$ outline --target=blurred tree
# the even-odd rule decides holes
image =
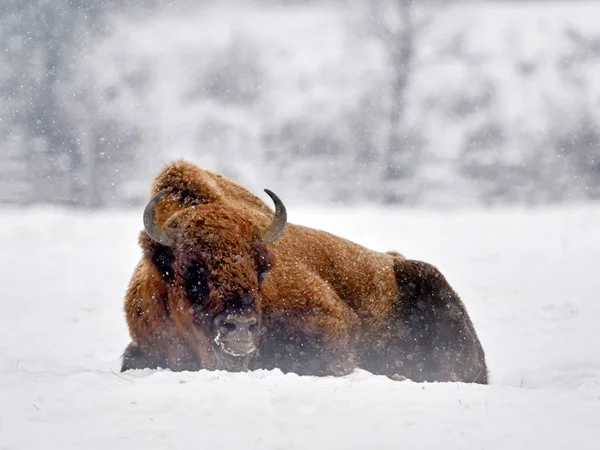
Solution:
[[[529,111],[511,119],[500,112],[506,111],[506,94],[494,71],[484,71],[482,67],[489,67],[488,54],[470,66],[470,72],[479,75],[469,83],[480,89],[472,89],[471,95],[461,94],[477,113],[466,131],[458,164],[461,174],[470,181],[480,200],[487,204],[523,202],[530,204],[569,201],[600,197],[600,132],[593,74],[599,70],[597,63],[600,52],[600,37],[583,33],[569,27],[557,30],[561,45],[553,47],[547,54],[532,53],[521,54],[521,36],[515,33],[518,44],[511,49],[512,73],[508,89],[522,93],[523,103],[519,111]],[[463,59],[477,60],[471,56]]]
[[[93,37],[101,33],[104,15],[118,2],[87,0],[5,0],[0,7],[0,58],[5,67],[0,73],[0,104],[9,123],[1,129],[3,141],[8,142],[3,156],[13,162],[6,167],[26,166],[26,171],[8,172],[5,177],[15,177],[17,173],[27,174],[19,180],[12,179],[16,184],[26,183],[28,177],[32,187],[26,191],[32,201],[50,201],[93,206],[101,203],[99,195],[94,190],[97,185],[93,181],[96,172],[88,166],[97,162],[99,154],[86,154],[86,150],[93,152],[100,151],[100,147],[93,145],[88,149],[83,148],[76,118],[68,108],[70,98],[78,94],[70,91],[70,83],[74,67]]]
[[[415,56],[420,36],[431,21],[432,14],[443,6],[454,2],[450,0],[424,0],[419,2],[412,0],[370,0],[372,28],[387,50],[391,73],[388,101],[388,127],[382,163],[383,171],[381,175],[383,187],[380,200],[386,203],[412,203],[418,200],[417,195],[422,186],[417,186],[416,177],[422,160],[425,143],[424,137],[410,126],[406,114],[412,74],[414,72]]]
[[[558,137],[554,143],[556,158],[560,158],[564,167],[562,172],[567,174],[568,178],[564,184],[573,187],[578,187],[585,197],[596,199],[600,198],[600,127],[589,115],[584,117],[563,135]]]
[[[411,0],[371,0],[371,15],[375,34],[382,40],[387,51],[391,69],[390,91],[388,105],[389,111],[387,137],[385,144],[382,179],[383,185],[382,200],[387,203],[398,203],[407,201],[410,194],[410,181],[415,172],[418,149],[406,144],[407,130],[404,116],[406,101],[406,95],[410,80],[411,66],[413,62],[416,29],[415,12],[416,4]]]

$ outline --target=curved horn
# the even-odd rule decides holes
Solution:
[[[175,244],[176,238],[175,230],[159,226],[156,222],[156,206],[162,197],[170,191],[166,190],[163,190],[154,195],[145,208],[143,216],[144,227],[146,232],[152,240],[166,246],[171,247]]]
[[[263,234],[262,239],[265,244],[268,245],[280,238],[284,231],[287,221],[287,212],[285,206],[278,196],[268,189],[264,189],[264,190],[274,202],[275,206],[275,213],[272,222]]]

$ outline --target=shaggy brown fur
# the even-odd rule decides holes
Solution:
[[[322,231],[288,224],[282,237],[267,248],[259,238],[273,218],[273,211],[257,197],[227,179],[183,161],[178,161],[167,166],[155,179],[151,194],[167,189],[172,192],[161,199],[156,211],[157,224],[179,230],[180,239],[173,248],[153,242],[144,231],[140,237],[143,256],[134,273],[126,296],[125,309],[132,342],[125,352],[123,370],[147,367],[167,367],[174,370],[272,368],[312,375],[342,375],[360,367],[378,374],[406,377],[416,381],[458,381],[487,383],[487,374],[484,353],[462,302],[436,268],[423,262],[407,260],[397,252],[379,253]],[[214,343],[216,333],[211,318],[224,311],[241,311],[247,309],[257,312],[260,335],[257,352],[241,358],[224,355]]]

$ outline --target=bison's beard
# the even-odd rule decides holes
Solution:
[[[215,369],[239,372],[248,370],[250,362],[257,351],[256,347],[252,345],[249,349],[234,349],[219,340],[219,335],[218,333],[214,340],[214,344],[213,348],[215,353]]]
[[[219,346],[215,350],[215,370],[223,370],[237,372],[247,371],[249,369],[249,365],[254,355],[255,351],[241,356],[231,354]]]

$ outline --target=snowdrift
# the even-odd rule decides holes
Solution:
[[[408,256],[433,262],[442,270],[465,301],[487,354],[491,375],[491,385],[400,383],[359,370],[344,378],[317,378],[263,371],[249,373],[144,371],[118,373],[120,354],[129,341],[122,312],[122,299],[129,276],[140,253],[135,243],[141,226],[141,213],[118,212],[86,213],[48,209],[0,210],[0,449],[60,448],[65,449],[200,449],[366,449],[418,448],[423,449],[596,449],[600,438],[600,340],[598,336],[600,277],[596,274],[600,251],[600,209],[597,205],[535,210],[501,210],[446,212],[368,209],[301,209],[289,205],[291,221],[327,230],[380,250],[398,249]]]

